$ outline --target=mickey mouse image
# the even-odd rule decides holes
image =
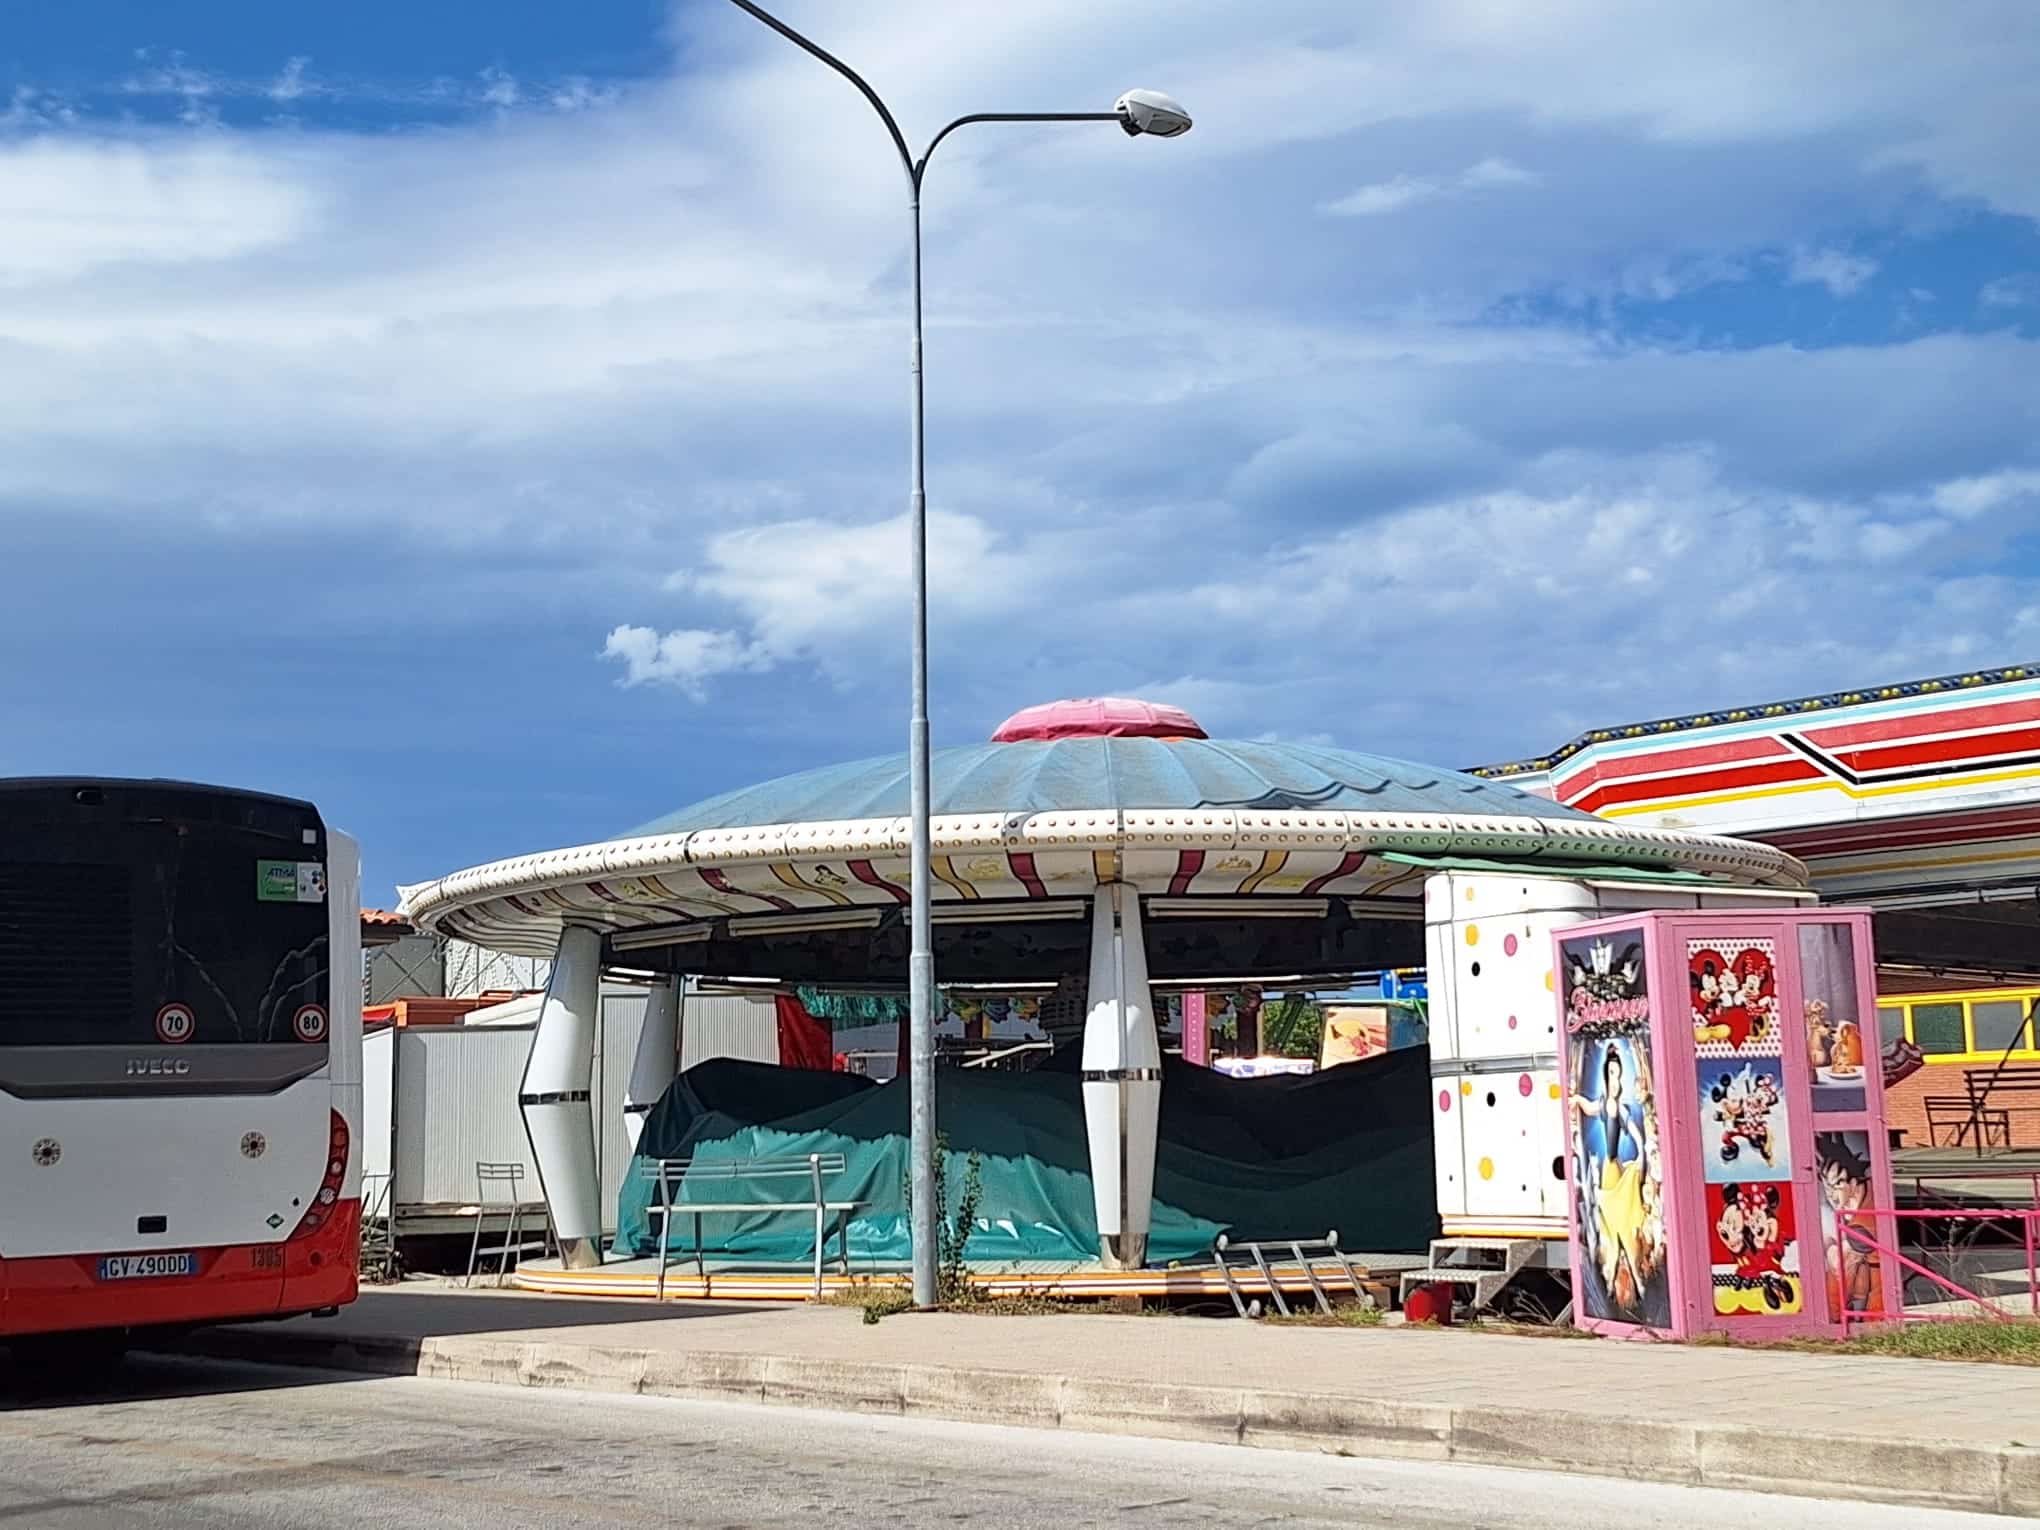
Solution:
[[[1777,1083],[1771,1075],[1756,1076],[1747,1066],[1737,1075],[1722,1073],[1708,1091],[1714,1107],[1714,1118],[1723,1128],[1719,1151],[1723,1163],[1735,1162],[1744,1143],[1755,1149],[1767,1165],[1774,1164],[1774,1139],[1771,1117],[1780,1100]]]
[[[1728,1184],[1721,1187],[1722,1209],[1716,1225],[1717,1235],[1734,1260],[1736,1289],[1762,1291],[1766,1306],[1780,1312],[1794,1297],[1790,1276],[1781,1265],[1786,1242],[1778,1216],[1782,1200],[1780,1188],[1774,1184]]]

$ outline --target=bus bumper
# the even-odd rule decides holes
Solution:
[[[338,1202],[323,1227],[303,1238],[267,1244],[225,1246],[196,1250],[198,1271],[193,1275],[107,1281],[99,1279],[101,1253],[0,1259],[0,1339],[54,1332],[183,1325],[291,1315],[350,1303],[358,1293],[359,1200]]]

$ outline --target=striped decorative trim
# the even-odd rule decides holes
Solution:
[[[1583,818],[1199,810],[1195,813],[1139,811],[936,818],[931,848],[956,868],[957,857],[995,861],[1018,892],[989,895],[1035,899],[1085,894],[1101,853],[1121,864],[1159,850],[1174,852],[1152,875],[1153,891],[1238,870],[1240,892],[1282,895],[1329,883],[1379,855],[1465,856],[1518,864],[1532,873],[1554,862],[1678,867],[1739,882],[1798,889],[1807,886],[1806,868],[1774,845]],[[541,956],[551,950],[564,918],[624,929],[673,922],[673,909],[611,902],[587,889],[598,880],[612,896],[629,883],[670,892],[693,883],[704,891],[664,900],[700,917],[749,912],[804,913],[804,906],[752,887],[796,888],[773,868],[797,865],[801,881],[855,895],[860,884],[893,903],[904,903],[909,838],[905,819],[633,838],[508,859],[403,889],[402,912],[420,929],[442,930],[493,948]],[[937,898],[954,901],[960,889],[938,877]],[[840,883],[823,874],[832,861],[845,872]],[[1415,874],[1392,878],[1414,891]]]
[[[1968,690],[2040,677],[2040,666],[2017,665],[1860,690],[1845,691],[1775,703],[1695,714],[1582,733],[1549,755],[1470,768],[1464,772],[1487,780],[1547,773],[1574,756],[1597,745],[1740,723],[1788,717],[1879,702]]]

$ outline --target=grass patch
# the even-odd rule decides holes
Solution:
[[[1074,1313],[1114,1313],[1128,1310],[1111,1300],[1058,1298],[1042,1291],[995,1296],[984,1295],[965,1285],[962,1291],[939,1301],[935,1310],[966,1315],[997,1316],[1050,1316]],[[822,1299],[825,1305],[861,1310],[865,1324],[875,1324],[888,1317],[916,1310],[907,1282],[864,1279],[850,1289],[831,1292]]]
[[[1386,1325],[1388,1314],[1378,1307],[1358,1303],[1348,1304],[1335,1304],[1329,1314],[1315,1309],[1294,1311],[1286,1317],[1278,1313],[1265,1313],[1262,1321],[1305,1327],[1346,1327],[1377,1328]]]
[[[858,1281],[851,1289],[830,1292],[821,1298],[824,1305],[861,1310],[866,1325],[877,1324],[885,1317],[913,1310],[912,1292],[903,1282],[865,1280]]]
[[[1819,1352],[1880,1355],[2040,1367],[2040,1321],[1950,1320],[1884,1324],[1869,1328],[1845,1341],[1805,1341],[1805,1347]]]

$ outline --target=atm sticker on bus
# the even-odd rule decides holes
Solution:
[[[326,869],[324,863],[281,860],[258,860],[256,898],[266,902],[322,903],[326,897]]]
[[[195,1018],[191,1008],[181,1003],[174,1002],[163,1005],[158,1011],[155,1018],[155,1029],[160,1041],[169,1044],[181,1044],[189,1040],[195,1031]]]

